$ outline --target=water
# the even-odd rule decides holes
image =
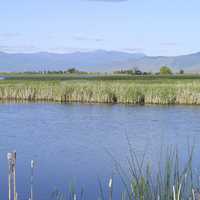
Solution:
[[[0,80],[4,80],[6,78],[1,76],[0,75]]]
[[[107,187],[109,177],[113,174],[114,170],[113,158],[109,154],[111,153],[121,164],[125,169],[127,165],[128,148],[126,136],[127,135],[135,151],[141,156],[145,150],[147,155],[147,159],[153,162],[157,160],[160,155],[161,149],[170,145],[178,147],[183,158],[184,158],[188,143],[196,143],[196,152],[200,152],[198,142],[200,139],[200,107],[190,106],[136,106],[110,105],[50,104],[30,104],[0,104],[0,192],[0,199],[7,199],[7,166],[6,153],[16,148],[17,154],[17,188],[20,199],[27,199],[29,194],[30,160],[32,159],[36,160],[35,179],[35,197],[39,200],[45,200],[50,199],[51,192],[56,188],[62,191],[66,191],[71,182],[76,185],[78,190],[83,186],[88,199],[95,199],[98,192],[98,179],[100,178],[103,184]],[[114,191],[117,195],[117,191],[121,186],[118,179],[115,174],[114,178],[115,182]]]

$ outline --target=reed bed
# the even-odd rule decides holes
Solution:
[[[196,80],[192,81],[179,81],[173,82],[167,81],[159,82],[145,81],[147,82],[137,81],[94,81],[80,80],[58,81],[23,81],[1,81],[0,86],[0,100],[14,100],[41,101],[64,102],[62,103],[71,102],[94,103],[109,103],[132,104],[162,104],[164,105],[177,104],[200,105],[200,81]]]

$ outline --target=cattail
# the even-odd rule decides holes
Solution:
[[[113,193],[112,188],[112,183],[113,181],[111,177],[109,180],[109,185],[108,183],[109,189],[109,200],[112,200],[112,191]]]
[[[192,200],[196,200],[195,197],[195,192],[193,188],[192,190]]]
[[[110,178],[109,181],[109,188],[112,188],[112,178]]]
[[[176,193],[174,185],[173,186],[173,200],[176,200]]]
[[[31,160],[31,175],[30,182],[31,186],[30,184],[31,188],[30,193],[30,200],[33,200],[33,185],[34,171],[34,166],[35,164],[33,160]]]
[[[151,81],[147,82],[150,84],[134,81],[99,81],[95,80],[91,81],[81,80],[75,81],[71,81],[67,80],[69,81],[55,82],[33,81],[29,82],[25,82],[21,81],[7,84],[1,81],[0,90],[0,100],[31,101],[43,101],[66,102],[76,102],[99,103],[113,103],[136,104],[191,104],[200,105],[200,86],[199,81],[189,83],[184,81],[176,84],[170,81],[165,83],[164,79],[161,83],[155,83]]]
[[[17,200],[16,183],[16,151],[14,151],[10,153],[7,153],[7,157],[9,170],[8,179],[8,199],[10,200],[12,199],[11,195],[13,194],[14,197],[12,198],[15,200]]]

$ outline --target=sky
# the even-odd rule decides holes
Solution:
[[[15,53],[26,53],[46,51],[60,53],[65,53],[79,51],[91,51],[99,49],[121,51],[136,53],[141,52],[151,56],[163,55],[170,56],[200,52],[200,28],[199,24],[200,14],[200,0],[55,0],[0,0],[0,51]]]

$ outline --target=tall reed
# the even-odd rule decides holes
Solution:
[[[182,164],[177,151],[169,151],[166,156],[165,160],[156,162],[152,166],[147,162],[145,162],[145,157],[143,156],[139,159],[136,153],[130,148],[130,156],[128,160],[129,165],[128,167],[128,171],[124,171],[121,165],[115,160],[114,160],[116,168],[116,176],[120,177],[124,187],[122,187],[121,193],[122,194],[115,198],[115,200],[200,200],[200,190],[198,182],[194,179],[197,178],[194,175],[192,163],[193,163],[193,149],[189,154],[188,159],[185,163],[185,165]],[[108,190],[104,191],[100,181],[99,187],[100,195],[95,199],[100,200],[113,200],[113,177],[108,180]],[[69,198],[61,192],[61,193],[57,191],[53,196],[53,199],[60,200],[74,200],[74,194],[77,200],[82,200],[84,195],[81,192],[79,196],[79,194],[74,192],[74,189],[70,191],[70,198]],[[89,200],[86,196],[84,199]]]
[[[171,83],[141,83],[130,81],[83,81],[80,80],[76,81],[62,81],[58,82],[26,81],[28,82],[23,81],[15,83],[7,84],[0,84],[0,100],[16,100],[39,101],[67,102],[101,103],[111,103],[134,104],[162,104],[166,105],[173,104],[193,104],[200,105],[200,82],[196,81],[192,82],[183,82],[175,84]]]

